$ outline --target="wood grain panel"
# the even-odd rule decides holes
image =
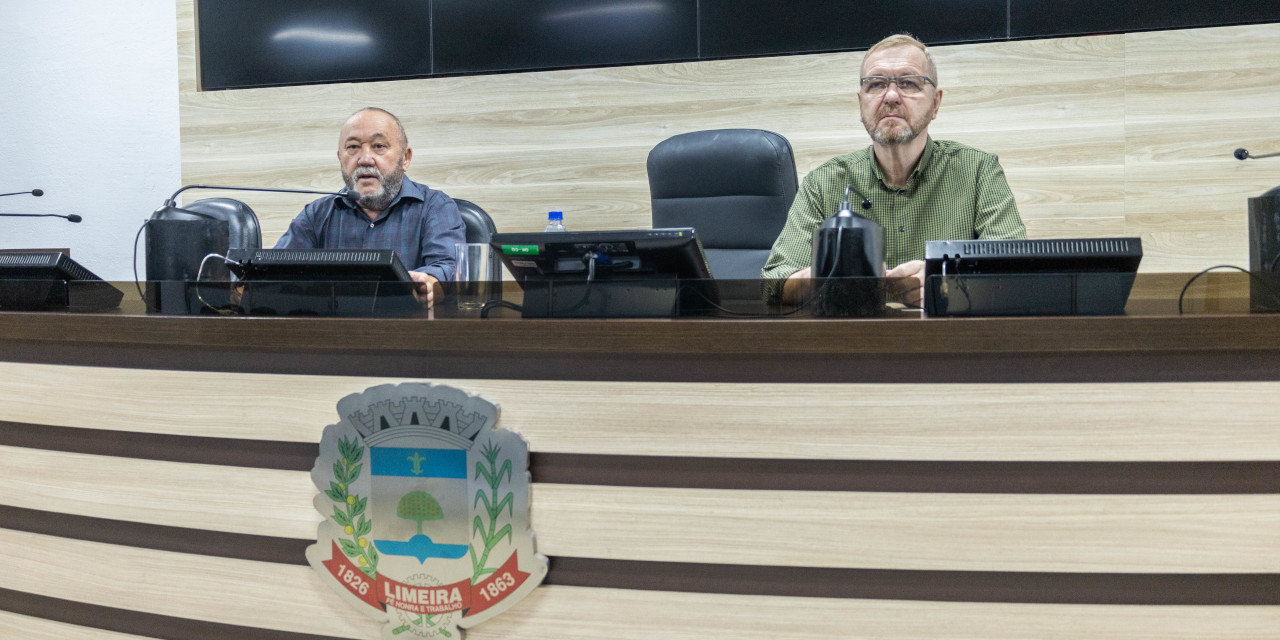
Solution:
[[[504,615],[468,631],[471,640],[501,639],[506,640],[596,640],[605,637],[627,640],[749,638],[766,628],[771,638],[798,639],[821,637],[876,637],[935,639],[989,639],[1038,637],[1103,639],[1191,638],[1209,640],[1220,638],[1277,638],[1278,607],[1252,606],[1129,606],[996,604],[692,594],[672,598],[670,593],[566,586],[543,586]],[[86,631],[87,635],[57,636],[94,640],[132,637]],[[128,624],[135,620],[127,612],[114,612],[110,622]],[[19,618],[24,625],[46,625],[37,620]]]
[[[1201,496],[1096,496],[765,491],[607,487],[535,484],[532,516],[540,553],[640,561],[933,570],[1115,572],[1277,572],[1280,564],[1271,551],[1280,547],[1280,497],[1273,495]],[[305,473],[149,461],[0,447],[0,481],[14,489],[0,497],[0,505],[175,527],[307,540],[313,538],[320,518],[311,505],[316,492]]]
[[[0,481],[13,489],[0,497],[0,504],[76,515],[167,526],[299,539],[314,539],[321,516],[311,504],[317,492],[306,472],[214,466],[66,453],[0,446]]]
[[[533,497],[533,523],[542,553],[619,559],[746,564],[930,570],[1213,573],[1218,572],[1273,572],[1280,562],[1267,560],[1280,545],[1280,496],[1036,496],[703,490],[581,486],[538,484]]]
[[[600,640],[734,640],[765,637],[777,640],[801,640],[856,637],[930,640],[953,639],[987,640],[1041,638],[1105,640],[1267,638],[1280,638],[1280,607],[1250,607],[1038,605],[998,605],[959,603],[926,603],[884,600],[854,600],[682,594],[553,586],[538,589],[509,612],[468,632],[468,640]]]
[[[102,606],[252,627],[352,638],[375,638],[377,626],[334,594],[309,567],[206,557],[73,540],[0,529],[0,545],[8,549],[22,549],[22,553],[6,553],[8,571],[0,572],[0,587]]]
[[[814,384],[620,383],[453,380],[433,380],[485,396],[503,407],[503,427],[522,433],[534,451],[609,454],[779,458],[921,460],[1280,460],[1280,443],[1274,436],[1274,419],[1280,412],[1280,383],[980,384],[931,384],[929,402],[948,409],[946,420],[921,420],[918,386],[903,384]],[[337,399],[391,379],[345,377],[177,372],[0,363],[0,420],[135,432],[317,442],[323,427],[335,421]],[[1231,416],[1231,429],[1222,428],[1222,416]],[[94,385],[74,384],[90,378]]]
[[[0,632],[4,633],[0,637],[27,640],[148,640],[142,636],[138,636],[52,621],[8,612],[0,610]]]

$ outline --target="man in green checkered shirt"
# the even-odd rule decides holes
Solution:
[[[923,44],[907,34],[889,36],[869,49],[863,60],[858,97],[862,122],[874,142],[869,148],[834,158],[807,174],[788,213],[788,219],[762,271],[767,296],[774,301],[799,302],[811,292],[812,235],[823,220],[836,214],[848,184],[852,209],[881,225],[885,231],[885,263],[895,266],[886,273],[886,278],[900,278],[897,293],[907,304],[918,304],[923,280],[925,241],[932,240],[1026,238],[1026,232],[997,156],[955,142],[930,139],[927,127],[937,115],[942,96],[934,61]]]

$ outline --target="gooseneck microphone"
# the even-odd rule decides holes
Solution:
[[[73,223],[78,223],[82,221],[82,217],[75,214],[66,215],[56,214],[31,214],[9,213],[0,213],[0,217],[54,217],[63,218]]]
[[[37,188],[30,191],[16,192],[10,193],[0,194],[0,197],[16,195],[24,195],[29,194],[38,197],[42,196],[44,192],[40,189]]]
[[[1233,154],[1236,159],[1242,161],[1248,159],[1259,159],[1280,156],[1280,152],[1261,155],[1253,155],[1247,150],[1243,148],[1237,148]]]

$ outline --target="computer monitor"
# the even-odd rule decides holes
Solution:
[[[924,300],[926,313],[931,316],[1047,315],[1122,315],[1142,256],[1141,238],[1125,238],[931,241],[926,243]]]
[[[693,228],[666,228],[662,229],[563,232],[499,233],[492,236],[490,244],[524,291],[523,316],[528,317],[670,317],[690,310],[712,308],[719,300],[700,242]]]
[[[49,250],[7,250],[0,253],[0,310],[50,310],[95,311],[117,308],[122,299],[123,292],[106,282],[72,259],[65,251]]]
[[[253,315],[334,315],[338,316],[399,315],[416,311],[420,308],[414,295],[414,284],[407,270],[393,250],[337,249],[233,249],[228,252],[228,267],[245,283],[241,303],[242,310]]]
[[[413,282],[394,250],[336,249],[235,249],[228,252],[229,268],[241,279],[247,281],[317,281],[327,282],[346,281]]]

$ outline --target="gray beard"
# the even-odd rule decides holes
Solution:
[[[399,196],[405,173],[398,168],[390,175],[384,176],[375,168],[365,167],[356,170],[353,174],[343,174],[349,198],[362,208],[371,211],[384,211]],[[356,190],[356,177],[372,176],[379,179],[380,185],[378,191],[365,195],[359,194]]]
[[[878,128],[873,129],[870,133],[871,138],[877,143],[887,146],[893,146],[906,144],[912,141],[918,136],[918,132],[909,125],[891,134],[887,134]]]

